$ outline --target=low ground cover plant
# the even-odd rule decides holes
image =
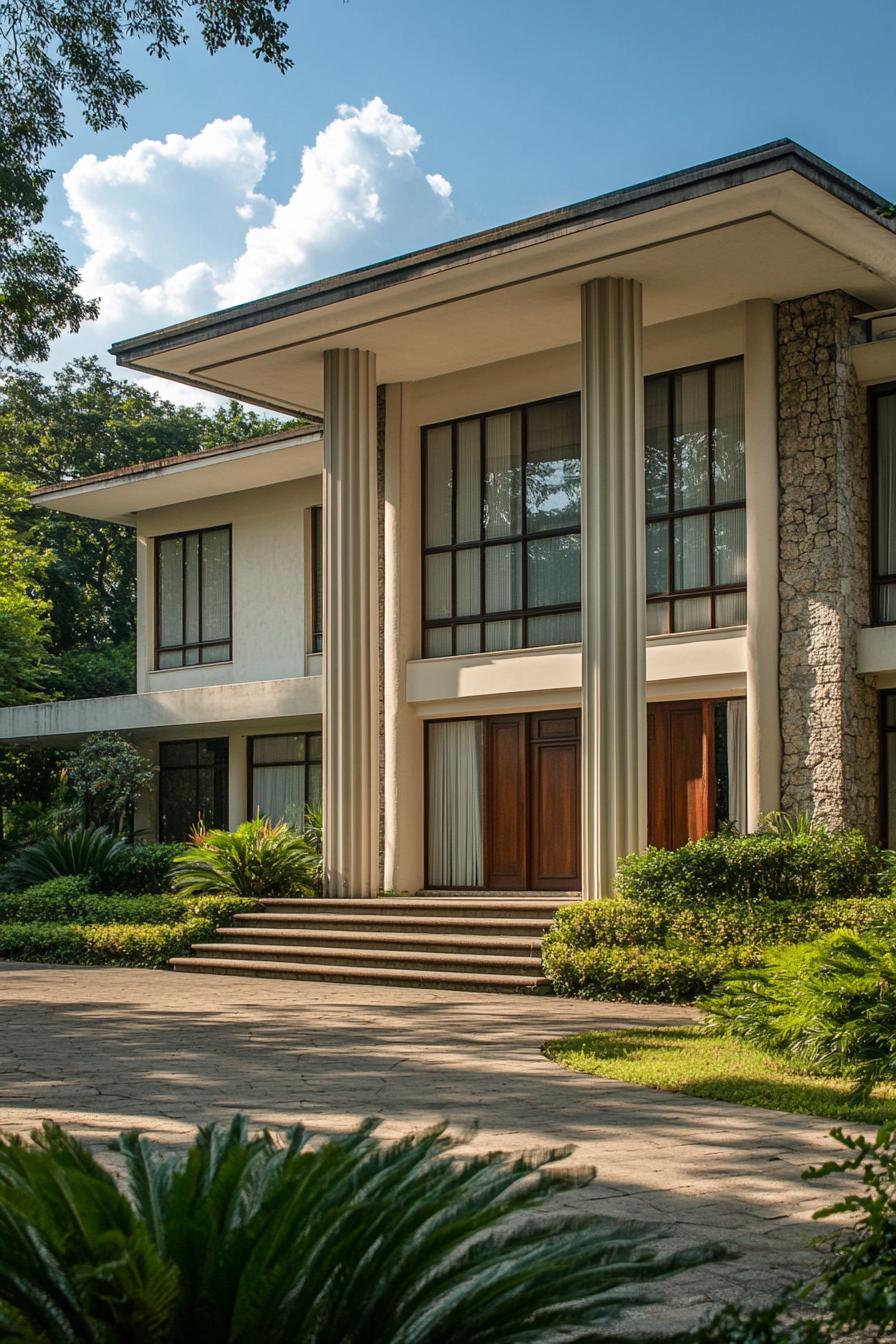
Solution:
[[[840,834],[813,827],[780,833],[711,837],[671,851],[651,849],[620,861],[614,897],[559,908],[542,945],[545,971],[557,993],[584,998],[629,999],[638,1002],[690,1002],[713,989],[729,971],[760,966],[769,948],[779,944],[806,941],[841,928],[860,934],[896,920],[893,872],[886,855],[857,832]]]
[[[896,1083],[896,923],[876,933],[854,934],[839,930],[807,943],[771,949],[756,969],[731,972],[702,1004],[706,1032],[742,1040],[804,1069],[851,1080],[857,1097],[866,1097],[880,1082]]]
[[[513,1158],[498,1154],[462,1158],[443,1127],[390,1144],[378,1143],[370,1120],[348,1136],[314,1144],[302,1126],[250,1136],[244,1117],[201,1130],[186,1154],[151,1143],[132,1130],[114,1144],[126,1164],[126,1192],[89,1152],[54,1125],[46,1124],[28,1144],[12,1137],[0,1140],[0,1328],[4,1338],[38,1340],[152,1340],[196,1344],[235,1340],[320,1344],[497,1344],[558,1337],[571,1341],[602,1338],[633,1287],[722,1253],[707,1247],[659,1257],[642,1229],[618,1228],[598,1213],[527,1217],[556,1195],[589,1181],[594,1173],[556,1170],[569,1149]]]
[[[234,831],[198,829],[194,834],[193,843],[185,852],[175,857],[172,868],[172,887],[176,892],[192,895],[235,895],[255,901],[274,898],[312,896],[318,893],[319,855],[307,837],[284,823],[273,823],[263,817],[244,823]]]

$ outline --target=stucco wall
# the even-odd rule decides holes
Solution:
[[[321,502],[321,482],[319,476],[142,513],[137,519],[138,569],[138,691],[157,691],[189,687],[249,682],[305,675],[306,637],[305,530],[308,508]],[[153,547],[150,538],[168,533],[229,523],[232,528],[232,569],[233,661],[194,668],[154,671]]]
[[[869,452],[866,399],[849,361],[848,348],[863,336],[853,317],[859,306],[848,296],[837,291],[783,303],[778,312],[780,543],[780,679],[782,740],[782,808],[812,814],[831,825],[855,825],[874,836],[877,827],[878,753],[875,692],[857,672],[858,632],[869,620]]]

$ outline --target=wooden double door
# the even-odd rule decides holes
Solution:
[[[498,890],[547,890],[572,891],[581,889],[581,716],[578,710],[495,716],[484,719],[484,856],[486,889]]]

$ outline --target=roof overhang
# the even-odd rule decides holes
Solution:
[[[644,287],[645,322],[650,325],[757,298],[780,300],[841,288],[873,307],[896,303],[896,230],[878,214],[883,199],[788,140],[543,215],[193,320],[112,346],[120,364],[286,412],[322,411],[322,352],[350,345],[375,352],[379,382],[414,381],[578,341],[581,284],[595,277],[621,274],[639,279]]]
[[[142,465],[38,489],[30,497],[34,504],[84,517],[135,526],[135,515],[148,510],[286,482],[321,473],[323,457],[321,428],[317,427],[302,433],[288,433]]]

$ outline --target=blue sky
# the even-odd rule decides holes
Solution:
[[[892,56],[896,26],[894,0],[753,2],[631,0],[623,5],[594,0],[441,0],[293,0],[289,14],[294,69],[284,77],[240,51],[208,57],[197,42],[160,64],[135,49],[128,58],[149,89],[130,109],[127,129],[95,137],[72,120],[73,137],[58,154],[48,222],[86,272],[85,284],[103,298],[103,319],[80,336],[61,341],[54,360],[105,348],[110,341],[233,301],[613,189],[787,135],[889,197],[896,197]]]

